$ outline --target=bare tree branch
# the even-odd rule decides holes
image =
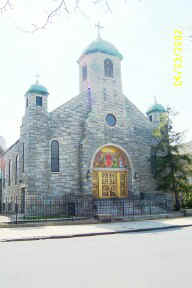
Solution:
[[[64,8],[64,10],[67,14],[71,13],[69,11],[65,0],[61,0],[60,2],[55,9],[50,12],[47,17],[46,20],[43,25],[37,26],[39,25],[33,24],[31,25],[35,28],[31,31],[33,32],[37,32],[36,31],[44,29],[50,24],[54,17],[58,15],[58,13],[62,10],[60,9]]]
[[[69,6],[69,2],[70,4],[71,0],[67,1],[68,0],[52,0],[53,2],[57,2],[57,3],[56,7],[47,13],[46,14],[46,18],[43,24],[39,25],[35,24],[32,24],[32,28],[31,31],[23,31],[25,30],[18,28],[24,32],[33,33],[39,30],[45,29],[48,25],[52,23],[53,19],[62,11],[68,14],[72,13],[74,11],[78,10],[81,15],[88,20],[90,20],[90,18],[87,14],[82,7],[82,1],[80,0],[74,0],[74,6],[70,12]],[[89,3],[95,5],[99,5],[103,4],[105,8],[106,6],[106,13],[112,13],[112,10],[110,0],[89,0]],[[0,0],[0,14],[4,14],[8,9],[12,9],[12,2],[15,0]],[[124,0],[125,4],[127,0]]]
[[[79,8],[80,0],[76,0],[75,7],[75,9],[78,9]]]
[[[105,2],[108,12],[112,13],[112,10],[107,0]]]
[[[5,0],[7,1],[3,0],[4,1],[1,0],[0,3],[0,13],[2,14],[7,11],[7,10],[12,8],[12,6],[10,0]]]

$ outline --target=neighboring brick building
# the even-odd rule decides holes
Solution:
[[[14,201],[16,195],[23,197],[27,195],[34,198],[43,197],[48,199],[55,198],[60,198],[68,193],[88,195],[98,198],[127,197],[132,198],[141,196],[145,198],[167,197],[166,195],[156,190],[156,183],[152,176],[149,161],[153,137],[151,132],[159,123],[161,114],[167,111],[160,105],[156,104],[149,109],[147,117],[136,108],[134,104],[130,102],[122,92],[121,77],[121,61],[123,57],[111,43],[99,38],[91,43],[78,60],[79,68],[80,94],[48,114],[47,107],[49,94],[46,88],[38,83],[33,84],[25,95],[26,106],[21,128],[19,140],[9,148],[5,154],[6,166],[6,173],[5,186],[3,190],[3,201]]]
[[[5,149],[5,142],[3,138],[3,137],[0,136],[0,210],[1,210],[2,194],[2,187],[4,178],[5,170],[5,162],[3,158],[3,154]]]

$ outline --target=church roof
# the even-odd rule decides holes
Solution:
[[[83,51],[82,55],[85,55],[94,53],[99,52],[109,55],[115,56],[122,60],[123,58],[122,54],[118,51],[114,45],[104,40],[99,37],[98,39],[94,41]]]
[[[31,86],[27,92],[28,93],[35,93],[44,95],[48,95],[49,94],[47,88],[37,82],[35,84],[31,85]]]
[[[0,138],[0,152],[5,150],[6,148],[6,144],[5,140],[1,135]]]
[[[163,105],[155,103],[155,104],[150,107],[147,111],[147,113],[146,111],[147,115],[153,112],[167,112]]]

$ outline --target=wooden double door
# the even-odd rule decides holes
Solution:
[[[92,184],[94,197],[99,198],[104,198],[123,197],[127,197],[128,195],[128,171],[126,170],[121,171],[103,170],[95,170],[97,171],[93,171],[92,178],[93,183]]]

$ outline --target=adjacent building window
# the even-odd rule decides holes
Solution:
[[[16,157],[15,164],[15,184],[19,183],[18,182],[18,158],[19,160],[18,156],[19,158],[18,154]]]
[[[87,80],[87,65],[85,65],[87,64],[83,65],[82,70],[82,77],[83,81]]]
[[[36,106],[42,106],[42,97],[40,96],[36,96]]]
[[[11,160],[9,160],[8,165],[8,184],[10,187],[11,183]]]
[[[109,77],[113,78],[113,64],[111,60],[109,59],[105,59],[104,63],[104,67],[105,77]]]
[[[2,179],[3,183],[2,181],[3,187],[5,187],[6,176],[5,175],[5,170],[3,170],[3,181]]]
[[[22,165],[22,172],[24,172],[24,144],[23,142],[22,147],[21,155]]]
[[[54,172],[59,172],[59,142],[55,140],[53,142],[52,140],[51,147],[51,171]]]

